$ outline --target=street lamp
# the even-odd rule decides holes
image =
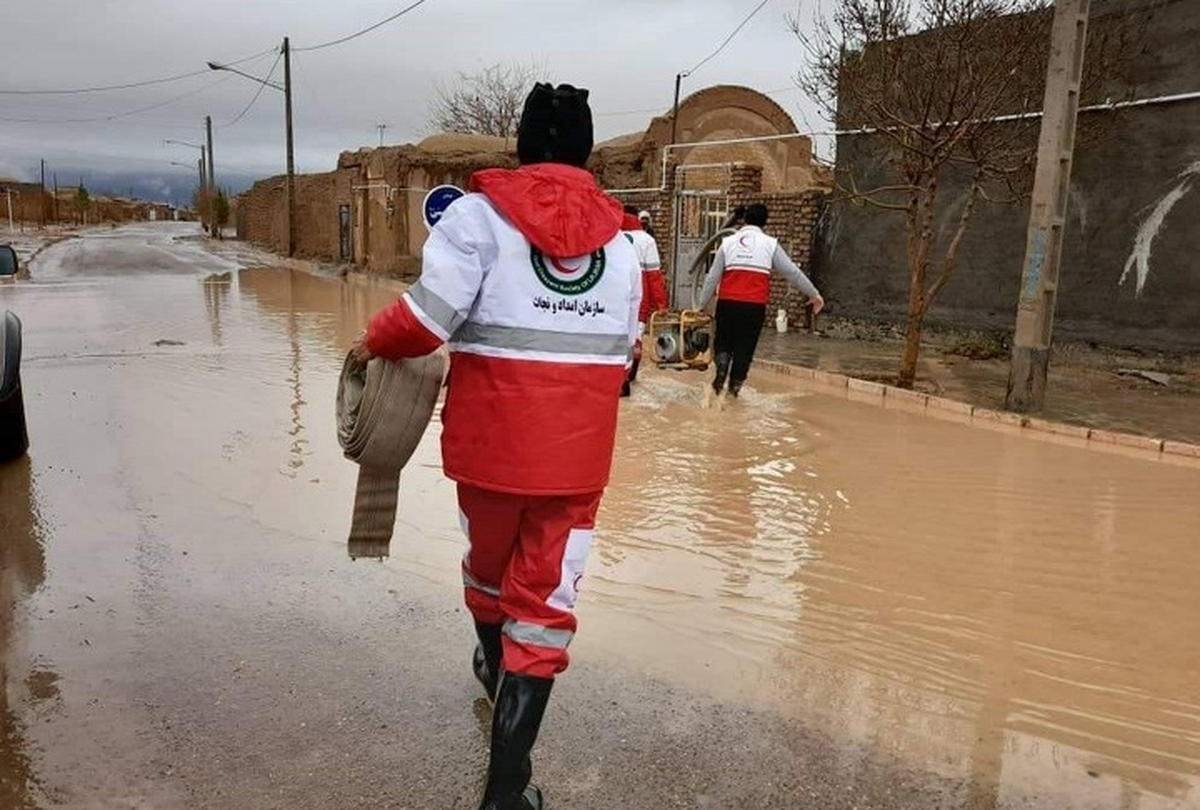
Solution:
[[[164,139],[164,145],[178,145],[198,149],[200,153],[199,164],[200,189],[201,199],[198,213],[203,227],[205,214],[203,209],[207,203],[209,219],[207,224],[211,229],[214,236],[218,235],[215,215],[213,190],[215,186],[213,168],[211,160],[206,159],[206,145],[192,143],[174,139]],[[208,155],[211,155],[211,143],[208,148]]]
[[[206,148],[202,145],[196,144],[173,139],[164,139],[164,144],[169,145],[180,145],[198,149],[202,151]]]
[[[203,153],[203,151],[196,167],[198,170],[200,183],[199,187],[202,197],[206,187],[205,184],[205,167]],[[191,169],[192,167],[187,164],[175,161],[170,161],[170,165]]]
[[[286,152],[287,170],[286,190],[287,198],[287,256],[292,257],[295,251],[295,218],[296,206],[294,176],[294,151],[290,54],[290,40],[285,36],[282,46],[282,52],[284,63],[284,82],[282,86],[277,83],[248,74],[230,66],[211,61],[207,63],[210,70],[231,72],[285,93]]]
[[[200,185],[201,192],[206,192],[208,188],[206,173],[206,165],[205,146],[200,144],[195,144],[173,139],[164,139],[164,145],[178,145],[198,149],[200,153],[199,163]],[[173,162],[172,165],[184,165]]]

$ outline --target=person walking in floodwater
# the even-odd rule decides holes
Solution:
[[[716,294],[715,376],[711,387],[719,396],[728,382],[730,396],[737,397],[747,377],[765,320],[770,288],[771,269],[777,270],[809,299],[815,316],[824,307],[824,301],[819,291],[779,245],[778,240],[762,231],[768,219],[768,208],[761,204],[752,204],[745,209],[744,224],[738,231],[723,240],[715,255],[698,302],[701,309],[705,309]]]
[[[639,316],[639,338],[635,347],[633,359],[627,380],[622,391],[622,396],[630,396],[632,383],[636,381],[642,354],[642,341],[640,336],[649,320],[650,315],[668,309],[668,298],[657,243],[652,235],[645,230],[636,208],[626,204],[623,230],[636,251],[641,268],[642,298]]]
[[[541,810],[542,794],[531,784],[531,755],[556,676],[568,668],[568,647],[576,631],[575,604],[603,490],[608,482],[615,440],[619,398],[638,331],[642,273],[634,247],[621,232],[623,212],[619,203],[602,192],[585,166],[594,141],[587,90],[538,83],[526,100],[516,139],[520,168],[484,170],[471,177],[471,193],[451,204],[425,244],[421,278],[401,299],[376,315],[353,351],[361,361],[376,355],[395,360],[427,354],[448,341],[451,352],[442,444],[445,475],[457,482],[460,517],[469,542],[462,566],[466,601],[479,639],[472,667],[493,705],[489,770],[481,810]]]

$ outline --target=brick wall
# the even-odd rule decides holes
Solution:
[[[44,220],[48,223],[63,223],[78,224],[82,222],[81,211],[76,207],[75,198],[76,190],[72,187],[60,188],[57,200],[49,188],[43,195],[39,184],[0,182],[0,189],[12,189],[12,215],[14,223],[38,225]],[[150,207],[159,210],[159,219],[168,219],[169,207],[139,201],[93,196],[86,210],[87,222],[91,224],[114,222],[123,222],[148,219]],[[7,222],[9,196],[0,192],[0,222]]]
[[[284,177],[274,177],[256,183],[247,191],[238,197],[238,237],[252,244],[280,253],[286,253],[286,181]]]
[[[325,173],[296,175],[295,179],[296,201],[296,240],[294,253],[296,257],[333,262],[340,258],[340,243],[338,207],[342,201],[348,202],[353,174],[344,170]],[[287,206],[286,177],[278,176],[258,182],[237,198],[237,214],[234,218],[239,238],[277,253],[287,255]]]

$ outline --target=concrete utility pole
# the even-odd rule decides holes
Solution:
[[[284,82],[282,86],[274,82],[251,75],[230,66],[211,61],[207,63],[209,69],[216,71],[229,71],[283,92],[285,97],[286,159],[287,166],[286,185],[287,224],[287,252],[289,257],[295,254],[296,214],[292,87],[290,38],[285,37],[282,46],[282,53],[284,64]],[[212,170],[210,147],[210,179]]]
[[[1007,409],[1021,412],[1041,410],[1046,388],[1070,177],[1073,156],[1090,0],[1056,0],[1036,171],[1006,402]]]
[[[296,202],[294,168],[293,106],[292,95],[290,38],[285,36],[283,43],[285,112],[286,122],[287,202],[288,231],[287,240],[287,256],[292,257],[295,251],[296,217]]]
[[[677,129],[681,84],[682,78],[689,74],[680,72],[676,75],[672,118],[671,141],[672,146],[677,142]]]
[[[213,154],[213,141],[211,116],[206,116],[205,120],[207,143],[207,198],[210,221],[210,235],[218,236],[218,228],[215,213],[215,176]]]
[[[40,191],[40,224],[43,229],[46,224],[46,212],[47,206],[46,195],[45,160],[41,159],[40,164],[41,168]]]

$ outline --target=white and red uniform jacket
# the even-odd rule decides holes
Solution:
[[[778,240],[766,234],[757,226],[747,225],[723,240],[714,257],[713,263],[701,293],[699,303],[702,308],[707,306],[716,292],[719,299],[767,305],[769,299],[771,270],[775,269],[809,298],[819,296],[818,290],[778,244]]]
[[[640,322],[644,324],[648,321],[650,313],[668,309],[668,297],[659,253],[655,239],[644,230],[639,219],[634,215],[625,214],[623,228],[635,249],[642,270],[642,300],[639,315]]]
[[[512,170],[488,169],[472,176],[471,193],[451,204],[425,243],[421,278],[401,299],[371,319],[366,344],[374,354],[391,359],[424,355],[448,341],[451,357],[442,442],[444,472],[457,482],[494,491],[528,495],[570,495],[602,491],[608,482],[615,439],[619,396],[637,336],[641,271],[634,249],[619,230],[623,219],[620,205],[601,191],[589,171],[547,162]]]

